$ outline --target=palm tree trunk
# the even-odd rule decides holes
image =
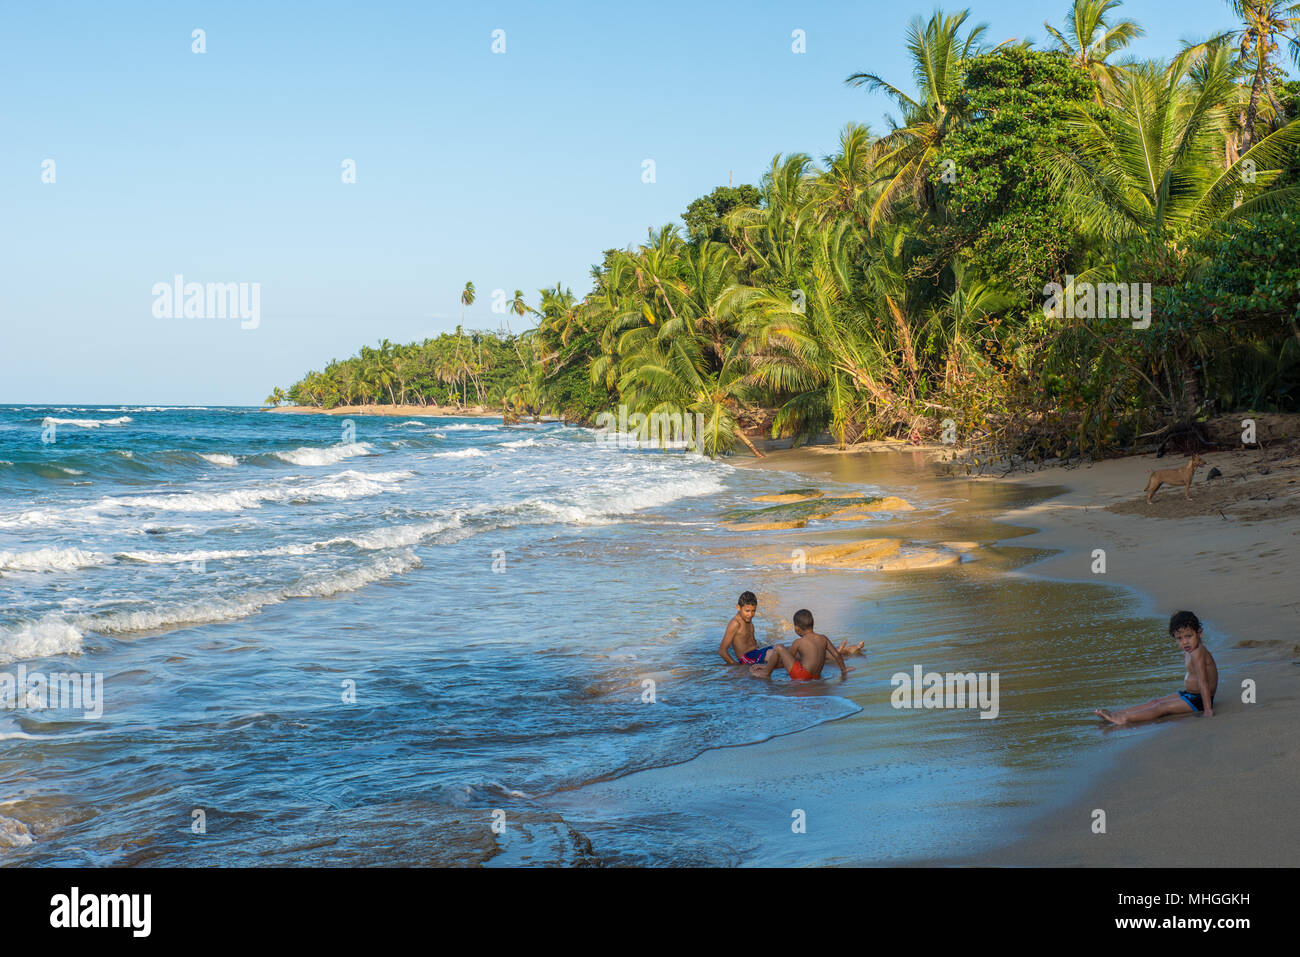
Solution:
[[[755,456],[756,458],[760,458],[764,457],[763,453],[756,448],[737,422],[737,434],[743,442]]]
[[[1254,128],[1258,111],[1258,102],[1264,83],[1264,70],[1267,62],[1257,52],[1257,66],[1252,83],[1251,92],[1244,121],[1243,142],[1243,152],[1249,151],[1254,141]]]

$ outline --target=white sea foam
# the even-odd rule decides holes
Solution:
[[[409,550],[401,554],[386,556],[368,565],[346,570],[310,576],[298,584],[281,590],[285,598],[303,597],[326,597],[344,592],[357,590],[371,583],[399,575],[422,565],[420,559]]]
[[[480,424],[452,424],[439,427],[449,431],[494,431],[498,430],[502,427],[498,425]]]
[[[201,458],[214,465],[226,467],[233,467],[238,466],[239,462],[234,456],[224,453],[199,453]]]
[[[400,554],[384,556],[358,567],[313,573],[283,587],[222,598],[167,605],[152,603],[146,608],[67,618],[53,613],[38,620],[0,628],[0,665],[10,661],[77,653],[82,650],[85,633],[122,634],[164,630],[176,627],[237,619],[252,615],[264,607],[294,598],[325,597],[355,590],[421,566],[420,558],[408,550]]]
[[[350,537],[331,540],[330,544],[347,542],[365,550],[377,550],[400,547],[407,547],[421,543],[430,536],[459,525],[461,521],[460,514],[455,514],[448,518],[425,523],[401,526],[392,526]]]
[[[102,522],[105,515],[136,509],[183,512],[232,512],[260,508],[265,504],[308,504],[321,501],[354,499],[387,493],[394,490],[398,483],[414,474],[407,470],[366,473],[349,470],[309,484],[291,484],[284,482],[213,492],[199,491],[131,496],[109,496],[97,503],[66,508],[33,509],[0,518],[0,527],[23,527]]]
[[[185,552],[165,552],[144,550],[118,552],[113,557],[118,560],[125,560],[151,564],[190,564],[202,561],[215,561],[239,558],[248,558],[258,556],[260,552],[249,550],[197,550]]]
[[[324,447],[302,447],[292,451],[274,453],[277,457],[290,464],[302,466],[321,466],[334,464],[347,458],[355,456],[376,454],[368,443],[360,442],[353,442]]]
[[[303,556],[341,545],[352,545],[363,550],[374,551],[412,546],[420,543],[431,536],[460,524],[460,515],[453,515],[447,518],[423,523],[386,527],[354,535],[337,537],[325,540],[290,544],[255,550],[198,550],[179,552],[166,552],[146,550],[123,551],[116,554],[113,558],[151,564],[191,564],[195,562],[270,557]]]
[[[432,453],[433,457],[453,458],[458,459],[478,457],[483,457],[489,454],[479,449],[472,448],[452,451]]]
[[[82,649],[83,633],[69,622],[56,615],[48,615],[35,621],[23,622],[0,629],[0,665],[10,661],[77,653]]]
[[[501,443],[501,447],[515,449],[539,446],[540,443],[534,437],[529,437],[525,439]]]
[[[97,428],[104,425],[121,425],[133,421],[130,416],[121,416],[113,419],[67,419],[52,417],[47,417],[42,420],[42,425],[70,425],[85,428]]]
[[[106,564],[112,560],[110,556],[96,552],[86,551],[76,548],[58,548],[49,547],[23,552],[0,551],[0,571],[64,571]]]
[[[32,844],[34,839],[27,825],[16,819],[0,815],[0,847],[20,847]],[[0,739],[21,736],[17,735],[0,735]]]

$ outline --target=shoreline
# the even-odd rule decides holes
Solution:
[[[1023,836],[987,858],[954,861],[967,864],[1113,866],[1293,866],[1300,830],[1292,809],[1300,778],[1300,751],[1293,733],[1300,716],[1300,607],[1286,559],[1300,533],[1300,465],[1294,456],[1256,450],[1204,454],[1208,462],[1224,471],[1223,485],[1193,483],[1191,502],[1163,488],[1149,507],[1140,494],[1150,469],[1177,465],[1148,455],[1000,479],[1020,486],[1050,481],[1069,490],[1045,502],[1004,513],[1000,519],[1040,529],[1016,542],[1057,551],[1018,574],[1067,582],[1105,580],[1130,588],[1164,615],[1190,606],[1204,622],[1206,643],[1220,665],[1220,681],[1215,716],[1170,717],[1150,724],[1099,732],[1124,736],[1126,747],[1077,792],[1028,823]],[[1104,576],[1091,573],[1093,548],[1106,548],[1108,569]],[[1107,834],[1092,833],[1093,810],[1107,811]],[[1254,681],[1258,703],[1243,703],[1243,681]],[[1173,692],[1181,665],[1169,641]]]
[[[1056,466],[1005,477],[972,476],[968,480],[1026,487],[1057,486],[1064,490],[1037,503],[996,513],[997,522],[1036,529],[1014,539],[1015,545],[1051,551],[1045,558],[1004,574],[1069,583],[1102,582],[1130,589],[1160,617],[1190,606],[1204,622],[1206,643],[1220,665],[1216,717],[1173,717],[1136,727],[1097,731],[1127,738],[1105,756],[1105,767],[1068,768],[1060,793],[1041,803],[1015,839],[989,853],[939,856],[926,863],[969,866],[1294,866],[1300,828],[1291,810],[1300,781],[1300,750],[1293,733],[1300,716],[1300,616],[1300,606],[1285,555],[1300,534],[1300,459],[1295,448],[1203,453],[1224,475],[1210,483],[1199,473],[1188,502],[1176,489],[1162,489],[1150,507],[1141,498],[1148,471],[1182,464],[1176,457],[1134,456],[1070,468]],[[869,455],[891,450],[883,445],[862,452],[814,451],[791,470],[806,474],[815,457]],[[1258,704],[1241,703],[1242,680],[1255,681]],[[1107,812],[1107,834],[1093,834],[1093,811]],[[1095,548],[1106,549],[1107,573],[1093,574]],[[786,459],[777,454],[747,467],[781,469]],[[1170,641],[1171,694],[1181,664]],[[930,460],[949,449],[915,449]],[[1137,704],[1137,700],[1097,705]]]
[[[1190,503],[1166,487],[1149,507],[1141,495],[1149,469],[1181,465],[1177,457],[1137,456],[1073,468],[1056,466],[1007,477],[938,477],[931,490],[962,480],[965,506],[1007,531],[991,544],[1036,553],[1035,559],[991,574],[1046,582],[1120,586],[1146,614],[1161,620],[1188,606],[1204,621],[1206,642],[1220,666],[1215,718],[1171,717],[1149,724],[1109,731],[1089,712],[1078,717],[1106,737],[1099,747],[1072,754],[1023,805],[1010,828],[988,808],[971,810],[967,828],[909,835],[910,849],[877,849],[869,858],[855,848],[854,826],[844,813],[873,815],[875,775],[864,757],[865,725],[850,716],[755,744],[707,750],[690,761],[583,788],[576,808],[638,808],[688,792],[708,810],[741,800],[754,816],[777,812],[771,796],[798,794],[809,816],[842,821],[834,837],[803,843],[802,854],[765,844],[762,864],[773,866],[1215,866],[1293,866],[1300,830],[1290,810],[1300,781],[1300,749],[1292,734],[1300,715],[1300,670],[1289,660],[1300,656],[1300,608],[1283,555],[1300,530],[1300,449],[1204,453],[1224,474],[1212,484],[1199,472]],[[951,460],[951,447],[916,447],[883,442],[849,451],[808,446],[735,463],[738,467],[791,472],[793,485],[853,481],[863,458],[904,451],[933,471],[939,459]],[[1179,651],[1162,631],[1151,635],[1169,669],[1171,693],[1181,686]],[[1002,505],[978,489],[1002,493],[1021,489],[1020,502]],[[1107,574],[1092,574],[1094,548],[1107,549]],[[1242,680],[1254,681],[1259,704],[1241,703]],[[1093,834],[1094,809],[1106,811],[1107,833]],[[1096,701],[1102,707],[1135,704],[1151,696],[1134,692],[1132,700]],[[1126,661],[1117,657],[1102,665],[1123,674]]]

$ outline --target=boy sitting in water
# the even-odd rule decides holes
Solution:
[[[753,592],[745,591],[739,596],[736,615],[729,621],[718,651],[728,665],[741,664],[758,664],[764,661],[772,646],[758,648],[752,623],[757,606],[757,599]],[[733,652],[739,660],[735,661],[731,656]]]
[[[860,654],[866,642],[851,647],[844,641],[838,650],[827,637],[813,631],[814,618],[808,609],[801,609],[795,613],[793,620],[794,628],[798,636],[789,649],[779,644],[771,647],[765,664],[753,664],[750,670],[753,675],[768,678],[777,667],[784,667],[793,681],[820,679],[827,654],[840,667],[842,677],[846,677],[850,668],[845,665],[842,654]]]
[[[1171,617],[1168,630],[1185,655],[1185,690],[1149,702],[1112,713],[1106,709],[1096,709],[1095,713],[1104,720],[1119,726],[1154,720],[1167,715],[1187,714],[1203,712],[1207,717],[1213,716],[1213,703],[1218,681],[1217,667],[1214,658],[1202,643],[1202,627],[1196,615],[1189,611],[1180,611]]]

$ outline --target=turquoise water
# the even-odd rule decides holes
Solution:
[[[788,860],[758,833],[726,827],[679,798],[672,809],[584,797],[640,771],[687,761],[712,747],[753,743],[841,719],[862,729],[863,766],[889,768],[864,814],[882,859],[906,858],[903,847],[940,815],[950,828],[982,826],[983,809],[1021,800],[1038,770],[1063,767],[1103,740],[1077,713],[1090,697],[1113,701],[1120,688],[1107,656],[1124,660],[1124,680],[1156,682],[1167,662],[1149,644],[1151,624],[1119,590],[1096,589],[1083,607],[1072,605],[1073,589],[997,580],[996,556],[927,574],[822,573],[798,577],[761,559],[755,549],[798,545],[804,533],[746,534],[718,526],[717,516],[762,494],[807,481],[682,454],[604,448],[589,431],[559,424],[507,428],[494,420],[273,415],[246,408],[0,407],[0,696],[5,673],[85,674],[102,682],[102,717],[47,702],[0,700],[0,864],[133,865],[556,863],[798,863],[861,858],[863,843],[813,845],[812,859]],[[761,593],[759,638],[781,637],[780,620],[807,603],[843,632],[870,639],[872,655],[843,683],[761,685],[716,659],[720,634],[743,588]],[[888,710],[889,674],[911,665],[1016,670],[998,722],[955,713],[904,715]],[[840,484],[838,492],[915,493],[890,481]],[[845,523],[813,524],[808,535],[847,535]],[[1055,645],[1086,630],[1063,666]],[[971,535],[955,510],[945,537]],[[897,517],[866,520],[877,535]]]

